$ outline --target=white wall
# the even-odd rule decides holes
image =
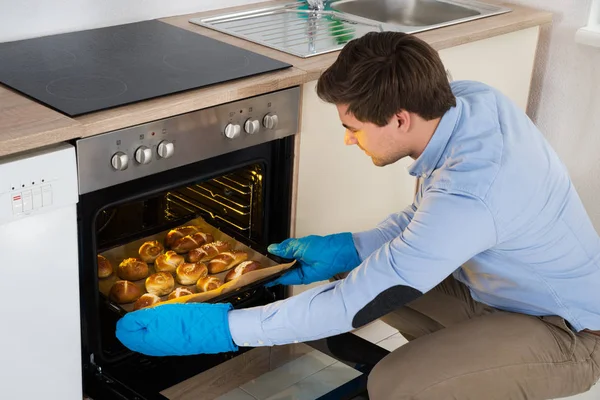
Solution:
[[[574,36],[578,28],[586,25],[591,0],[510,0],[513,2],[554,12],[554,21],[551,27],[542,30],[532,85],[532,92],[528,109],[528,113],[541,129],[568,168],[575,185],[597,229],[600,233],[600,67],[600,49],[575,43]]]
[[[4,42],[59,33],[69,32],[141,21],[157,18],[184,14],[259,2],[260,0],[0,0],[0,42]]]

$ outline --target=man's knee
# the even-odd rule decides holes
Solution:
[[[380,361],[373,369],[370,373],[368,379],[368,392],[370,400],[384,400],[393,399],[395,400],[414,399],[413,395],[421,390],[418,386],[419,384],[417,379],[410,379],[415,377],[410,373],[410,357],[394,357],[393,353]]]

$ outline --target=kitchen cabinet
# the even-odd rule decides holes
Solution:
[[[335,106],[322,102],[316,95],[316,80],[303,85],[302,117],[296,180],[297,192],[295,215],[295,229],[292,236],[299,237],[311,234],[323,235],[345,231],[354,232],[371,228],[388,215],[401,210],[413,200],[417,182],[405,170],[414,160],[406,159],[382,168],[374,166],[371,160],[356,146],[344,146],[344,131]],[[454,80],[477,80],[493,86],[508,96],[525,111],[528,101],[530,85],[538,39],[539,26],[518,31],[441,50],[440,57]],[[292,293],[298,293],[300,288],[295,288]]]

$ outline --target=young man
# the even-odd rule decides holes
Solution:
[[[352,330],[382,317],[411,341],[384,358],[373,370],[368,381],[371,400],[392,399],[551,399],[585,392],[600,378],[600,241],[560,160],[528,117],[500,92],[477,82],[449,82],[437,52],[413,36],[388,32],[369,34],[346,45],[336,62],[320,78],[317,91],[322,99],[337,106],[342,123],[346,128],[346,144],[356,144],[380,167],[410,156],[414,161],[408,172],[422,181],[414,203],[369,231],[290,239],[269,248],[273,254],[300,260],[301,269],[290,272],[278,282],[284,284],[307,284],[348,272],[348,276],[268,306],[232,311],[230,305],[191,304],[164,306],[131,313],[118,322],[117,335],[130,349],[153,355],[212,353],[235,350],[239,346],[269,346],[328,337]]]

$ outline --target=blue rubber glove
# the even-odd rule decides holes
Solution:
[[[326,280],[339,273],[351,271],[361,263],[351,233],[339,233],[326,236],[320,236],[312,235],[297,239],[291,238],[277,244],[273,244],[268,247],[269,252],[282,258],[295,259],[299,262],[300,266],[291,270],[266,286],[271,286],[279,284],[288,285],[295,285],[306,284]]]
[[[229,304],[213,304],[191,303],[189,304],[169,304],[143,309],[129,313],[117,322],[116,331],[117,338],[129,349],[149,356],[177,356],[201,354],[212,354],[239,350],[233,341],[229,330],[228,311],[234,308]]]

